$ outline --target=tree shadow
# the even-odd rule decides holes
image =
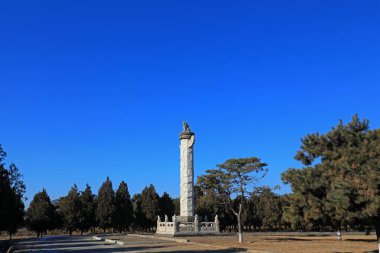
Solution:
[[[203,252],[216,253],[239,252],[246,252],[248,249],[240,248],[216,249],[194,250],[191,249],[187,250],[185,245],[181,250],[176,250],[172,247],[178,247],[178,245],[156,245],[158,244],[146,245],[118,245],[112,244],[101,241],[90,240],[87,238],[68,238],[63,237],[61,238],[57,237],[57,238],[36,239],[22,242],[24,243],[20,244],[20,250],[17,252],[30,252],[31,250],[35,252],[64,252],[87,253],[106,253],[131,252],[129,251],[138,252],[145,252],[151,250],[157,250],[164,253],[174,252],[183,253],[197,253]]]
[[[375,239],[343,239],[346,241],[361,242],[370,242],[372,243],[378,241]]]
[[[323,234],[317,235],[319,234],[305,234],[307,235],[302,235],[300,236],[311,237],[330,237],[334,235],[327,234]]]
[[[310,241],[316,241],[312,239],[307,239],[295,238],[291,237],[287,237],[285,238],[265,238],[265,240],[272,241],[282,242],[283,241],[301,241],[305,242]]]
[[[84,249],[74,250],[76,249],[64,250],[58,252],[65,252],[67,251],[79,253],[106,253],[113,252],[111,253],[132,251],[134,252],[138,251],[145,252],[149,250],[156,249],[162,249],[158,252],[163,253],[171,253],[175,252],[180,253],[198,253],[202,252],[211,253],[220,253],[247,252],[247,249],[235,248],[222,249],[210,250],[190,250],[192,249],[186,250],[187,249],[180,250],[176,250],[174,251],[169,249],[165,250],[165,248],[169,248],[171,247],[163,246],[140,246],[142,247],[121,248],[117,248],[89,249]]]

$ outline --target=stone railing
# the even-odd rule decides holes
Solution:
[[[219,232],[219,230],[217,230],[217,227],[215,222],[201,222],[200,227],[200,232]]]
[[[158,222],[157,225],[157,232],[161,233],[165,233],[172,234],[174,233],[174,223],[172,222]]]
[[[158,217],[157,224],[157,233],[162,234],[184,235],[201,234],[219,234],[219,222],[217,215],[214,222],[200,222],[198,217],[196,214],[193,221],[184,221],[187,220],[182,218],[178,216],[173,216],[173,221],[169,223],[167,215],[165,215],[165,221],[161,223],[160,217]]]

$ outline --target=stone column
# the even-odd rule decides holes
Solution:
[[[197,233],[200,231],[200,227],[199,218],[197,214],[195,214],[194,221],[194,232]]]
[[[177,221],[176,215],[173,215],[172,219],[174,228],[174,234],[178,232],[179,230],[178,224]]]
[[[193,147],[195,139],[194,133],[191,132],[189,127],[188,127],[187,123],[184,123],[184,128],[180,135],[180,215],[189,221],[191,220],[194,215],[194,176],[193,153]]]
[[[218,216],[217,214],[215,217],[215,230],[217,231],[214,231],[219,233],[220,231],[220,226]]]
[[[159,215],[158,214],[157,221],[157,226],[156,230],[157,232],[161,230],[160,225],[161,220]]]

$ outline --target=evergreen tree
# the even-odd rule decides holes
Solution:
[[[29,229],[36,232],[38,237],[42,236],[44,232],[45,232],[52,227],[53,220],[54,214],[54,208],[47,193],[44,188],[41,192],[35,194],[26,213],[26,221],[28,225]]]
[[[76,185],[74,185],[68,193],[68,195],[60,200],[58,206],[59,204],[59,213],[61,214],[63,222],[64,227],[69,233],[71,235],[73,231],[79,229],[81,220],[82,220],[83,216],[83,209],[79,191]]]
[[[120,233],[123,232],[128,231],[131,224],[133,220],[133,209],[131,200],[127,184],[123,181],[122,181],[119,186],[119,187],[116,192],[115,201],[115,212],[114,219],[113,224],[114,222],[114,226]]]
[[[143,214],[142,203],[142,199],[141,194],[135,194],[132,199],[133,211],[134,216],[133,223],[133,229],[136,230],[143,229],[147,228],[147,220],[144,213]]]
[[[84,231],[88,231],[91,227],[95,227],[96,226],[95,221],[95,207],[94,196],[90,187],[89,184],[86,184],[86,189],[81,193],[80,197],[82,209],[81,212],[82,214],[80,218],[79,227],[82,235]]]
[[[166,215],[171,218],[174,214],[175,209],[173,200],[167,192],[164,192],[162,196],[159,199],[159,213],[160,217],[164,217]]]
[[[222,164],[217,165],[218,169],[207,170],[205,177],[207,177],[211,187],[223,197],[223,201],[229,209],[235,216],[237,220],[239,243],[242,243],[243,239],[242,233],[243,225],[242,215],[244,207],[247,207],[246,202],[246,195],[250,193],[251,187],[263,177],[264,177],[267,170],[266,168],[267,164],[260,161],[260,159],[256,157],[249,157],[251,158],[230,159]],[[237,197],[233,201],[233,196]]]
[[[256,201],[252,204],[257,207],[255,209],[263,226],[267,227],[271,231],[276,230],[280,227],[281,223],[282,213],[282,204],[279,197],[273,192],[271,188],[267,187],[260,187],[254,192],[257,196]]]
[[[97,205],[96,211],[95,216],[96,214],[96,220],[100,228],[102,228],[104,233],[107,228],[111,228],[113,224],[112,221],[115,211],[115,193],[112,187],[112,183],[108,176],[106,180],[104,183],[103,183],[98,192],[98,197],[96,201]]]
[[[364,225],[368,220],[372,221],[379,232],[380,228],[380,128],[370,132],[368,120],[360,120],[356,114],[349,123],[344,125],[342,121],[330,131],[323,135],[317,133],[308,135],[302,139],[302,145],[295,158],[303,163],[306,167],[300,170],[290,169],[283,174],[283,180],[291,185],[293,193],[298,198],[303,198],[307,210],[315,209],[314,216],[327,216],[331,224],[337,229],[339,235],[341,226],[345,226],[353,222],[360,222]],[[313,201],[319,198],[323,201],[315,207]],[[380,251],[380,237],[378,237],[379,247]],[[301,182],[302,188],[298,186]]]
[[[151,183],[149,187],[145,187],[141,195],[141,203],[142,211],[146,219],[146,228],[150,229],[155,226],[157,221],[157,217],[159,213],[159,196],[156,192],[155,188]]]
[[[194,188],[195,192],[195,205],[196,213],[205,219],[205,218],[212,219],[217,215],[219,216],[220,224],[220,229],[224,230],[226,226],[230,226],[236,224],[232,213],[229,208],[225,205],[224,200],[224,196],[221,192],[221,190],[214,186],[218,185],[218,179],[214,173],[207,173],[209,174],[199,176],[197,179],[197,182]]]
[[[23,198],[25,191],[25,186],[22,180],[22,176],[19,171],[17,167],[12,163],[7,170],[4,161],[6,155],[0,144],[0,232],[4,231],[8,232],[11,240],[12,235],[16,233],[18,227],[23,224],[24,208]]]
[[[294,169],[290,169],[282,174],[282,179],[285,183],[290,182],[293,193],[286,196],[289,205],[285,205],[283,217],[285,221],[292,224],[293,229],[312,230],[331,224],[331,220],[325,207],[327,194],[328,180],[321,177],[322,173],[320,165],[313,168],[305,168],[301,170]]]
[[[257,204],[259,200],[259,198],[255,192],[253,192],[250,199],[247,200],[247,216],[244,222],[245,225],[248,226],[249,230],[252,230],[252,226],[254,230],[255,231],[256,231],[260,230],[263,225],[263,220],[260,212],[259,207]]]

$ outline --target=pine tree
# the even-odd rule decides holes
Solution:
[[[12,163],[7,169],[3,161],[7,157],[0,144],[0,231],[7,231],[11,240],[13,234],[15,234],[18,228],[23,224],[24,210],[24,205],[23,201],[25,190],[25,186],[22,180],[22,176],[16,166]]]
[[[322,135],[318,133],[308,135],[302,139],[302,145],[295,158],[303,163],[306,167],[299,170],[290,169],[283,174],[283,180],[290,183],[294,195],[301,199],[305,198],[309,201],[305,201],[305,210],[314,210],[309,216],[322,217],[326,215],[331,225],[337,229],[340,236],[340,227],[359,222],[365,225],[368,220],[372,221],[380,235],[380,129],[369,131],[369,120],[360,120],[356,114],[349,123],[344,125],[342,121],[330,131]],[[323,200],[315,206],[314,200]],[[378,237],[379,246],[380,250],[380,237]],[[304,212],[304,217],[308,214]]]
[[[265,176],[267,169],[265,168],[268,164],[261,162],[260,158],[254,157],[248,157],[250,158],[230,159],[222,164],[217,165],[219,169],[213,169],[207,170],[205,176],[210,183],[210,187],[212,188],[222,196],[223,202],[235,216],[237,220],[239,243],[242,243],[243,239],[242,228],[243,230],[243,213],[244,207],[247,208],[246,197],[250,192],[252,186]],[[236,195],[235,199],[232,198]]]
[[[95,227],[96,226],[95,221],[95,209],[94,196],[92,192],[91,188],[87,183],[86,185],[86,189],[81,193],[80,198],[82,209],[81,214],[82,212],[82,216],[80,217],[79,228],[81,232],[82,235],[84,231],[88,231],[91,227]]]
[[[73,231],[79,229],[81,220],[83,216],[83,209],[79,191],[76,185],[74,185],[68,193],[66,197],[62,198],[59,202],[59,213],[61,214],[63,221],[63,225],[64,227],[69,233],[71,235]]]
[[[204,175],[202,175],[197,178],[197,182],[194,188],[195,192],[195,208],[196,213],[204,219],[213,219],[217,215],[219,216],[220,224],[220,229],[223,230],[226,226],[235,224],[233,214],[229,208],[225,205],[224,196],[219,188],[214,187],[219,184],[218,181],[219,180],[214,173],[207,173]]]
[[[142,211],[146,219],[146,228],[150,229],[156,225],[157,217],[159,213],[159,196],[156,192],[155,188],[151,183],[149,187],[145,187],[141,195],[141,203]]]
[[[326,225],[331,224],[332,221],[328,217],[327,211],[325,207],[327,194],[328,180],[321,177],[321,167],[317,166],[316,168],[310,168],[308,167],[301,170],[294,169],[290,169],[282,174],[282,180],[286,183],[291,182],[291,186],[293,194],[289,194],[286,198],[289,204],[284,207],[284,214],[283,214],[285,221],[291,223],[293,228],[305,230],[309,229],[314,230]]]
[[[115,210],[114,221],[113,219],[114,226],[120,233],[124,231],[128,231],[131,224],[133,220],[133,209],[127,184],[123,181],[122,181],[119,186],[119,187],[116,192],[115,201]]]
[[[252,204],[256,207],[255,209],[263,225],[271,231],[276,230],[280,226],[282,215],[282,207],[280,199],[272,190],[271,188],[267,187],[260,187],[255,191],[256,197],[257,195],[256,201]]]
[[[173,200],[167,192],[164,192],[162,196],[159,199],[159,213],[160,217],[164,217],[166,215],[171,218],[174,214],[175,209]]]
[[[96,220],[100,228],[102,228],[105,233],[106,229],[111,228],[113,224],[112,221],[115,211],[115,193],[112,187],[112,183],[108,176],[106,180],[104,183],[103,183],[98,192],[98,197],[96,201],[97,206],[95,216],[96,214]]]
[[[134,230],[145,229],[147,226],[147,220],[144,213],[143,214],[142,205],[142,201],[141,194],[135,194],[132,199],[133,211],[134,216],[133,223],[133,228]]]
[[[42,236],[44,232],[51,228],[53,222],[54,212],[54,208],[47,193],[44,188],[41,192],[35,194],[26,213],[26,219],[29,229],[36,232],[38,237]]]

